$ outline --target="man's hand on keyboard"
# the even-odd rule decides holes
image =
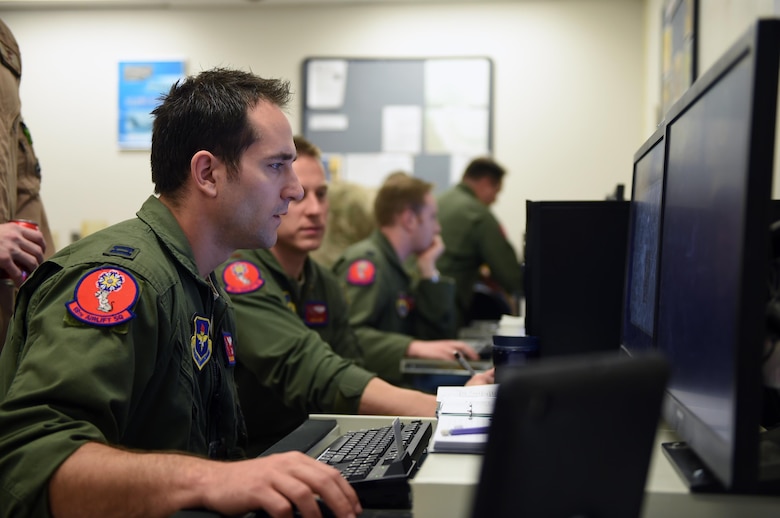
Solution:
[[[214,463],[214,484],[208,484],[214,490],[205,496],[207,507],[223,514],[234,515],[261,508],[274,517],[292,517],[294,508],[304,517],[320,517],[320,508],[316,501],[317,494],[337,517],[354,517],[362,512],[357,495],[350,485],[337,470],[299,452],[287,452],[266,457],[226,463]]]

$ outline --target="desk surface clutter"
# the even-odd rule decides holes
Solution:
[[[437,425],[431,443],[431,453],[479,453],[483,451],[486,443],[498,385],[481,385],[483,386],[441,387],[437,390]]]

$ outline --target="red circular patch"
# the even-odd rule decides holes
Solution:
[[[76,287],[73,300],[67,304],[68,311],[77,319],[86,323],[101,326],[109,326],[126,322],[136,315],[130,310],[134,305],[138,297],[138,283],[131,273],[121,268],[115,267],[101,267],[83,275]]]
[[[349,266],[347,274],[347,280],[350,284],[363,286],[372,284],[375,280],[376,276],[376,267],[371,261],[364,259],[360,259],[355,261]]]
[[[227,292],[233,294],[242,294],[255,291],[263,286],[265,282],[258,267],[254,264],[247,261],[240,260],[229,263],[223,271],[223,283]]]

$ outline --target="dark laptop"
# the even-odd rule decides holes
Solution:
[[[489,517],[624,518],[637,517],[641,514],[646,478],[668,373],[667,363],[660,355],[652,354],[632,357],[617,352],[544,359],[516,370],[499,387],[472,516]]]

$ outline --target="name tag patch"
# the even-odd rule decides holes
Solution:
[[[226,355],[230,366],[234,366],[236,362],[235,357],[235,353],[233,343],[233,339],[231,334],[223,331],[223,337]]]
[[[308,302],[305,307],[304,321],[307,326],[314,327],[325,326],[328,322],[328,308],[326,304],[322,302]]]

